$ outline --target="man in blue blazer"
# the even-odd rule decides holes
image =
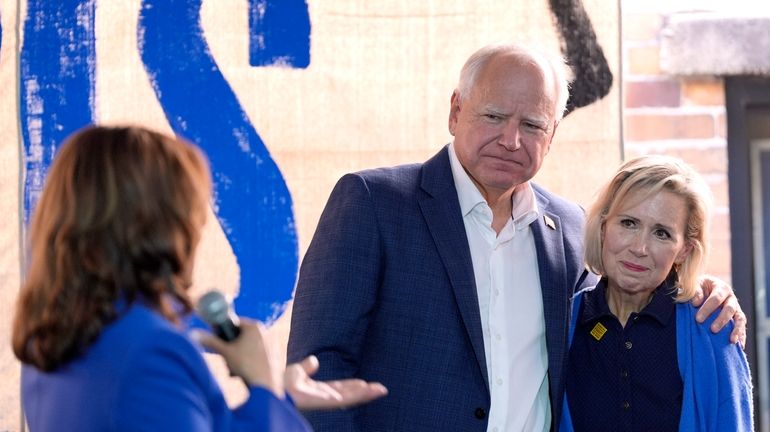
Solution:
[[[582,254],[583,213],[581,208],[530,182],[542,164],[565,107],[568,94],[565,64],[522,46],[493,46],[480,49],[467,60],[452,98],[448,127],[455,140],[425,163],[364,171],[344,176],[333,190],[300,269],[288,349],[290,363],[314,353],[320,360],[319,380],[352,377],[381,382],[389,388],[389,396],[354,410],[306,414],[317,431],[466,431],[549,430],[558,428],[564,383],[567,332],[572,292],[596,283],[596,276],[585,272]]]

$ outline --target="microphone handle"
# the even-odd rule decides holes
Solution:
[[[212,327],[216,335],[221,339],[227,342],[230,342],[236,339],[240,334],[240,327],[231,320],[227,320]]]

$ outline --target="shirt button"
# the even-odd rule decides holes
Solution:
[[[499,428],[495,427],[492,429],[492,432],[498,432],[499,430]]]
[[[498,378],[496,382],[498,385],[502,385],[503,381],[502,379]]]
[[[499,296],[500,292],[499,289],[495,289],[494,292],[495,296]]]
[[[622,403],[624,404],[622,405],[624,410],[628,410],[630,407],[630,403],[626,401],[626,402]]]
[[[631,341],[626,341],[625,344],[626,349],[630,350],[630,348],[631,350],[633,345]]]
[[[481,420],[485,418],[486,416],[486,412],[483,408],[479,407],[477,409],[476,407],[474,414],[477,419]]]
[[[621,372],[621,377],[624,378],[628,378],[629,374],[628,371],[625,370]]]
[[[501,335],[499,334],[498,334],[495,336],[498,341],[502,339]]]

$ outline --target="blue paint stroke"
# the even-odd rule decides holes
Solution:
[[[27,14],[24,24],[24,41],[20,61],[20,110],[25,166],[24,189],[24,221],[26,227],[42,190],[45,176],[57,149],[63,139],[80,128],[93,122],[95,86],[95,33],[94,26],[95,0],[30,0],[27,5]]]
[[[287,66],[298,68],[307,68],[310,62],[310,20],[306,0],[249,0],[249,61],[252,66],[268,66],[272,65]]]
[[[209,156],[214,180],[214,210],[235,254],[240,270],[240,291],[235,301],[235,307],[239,314],[269,322],[279,317],[292,296],[298,265],[298,249],[291,197],[282,175],[218,67],[205,40],[200,20],[201,0],[143,0],[138,29],[138,43],[141,56],[157,97],[173,130],[201,147]]]

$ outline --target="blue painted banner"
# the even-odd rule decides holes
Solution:
[[[207,154],[211,163],[214,182],[214,210],[240,266],[240,290],[234,304],[240,314],[268,322],[280,316],[292,295],[298,266],[298,248],[291,196],[279,169],[221,72],[206,43],[200,21],[201,0],[146,0],[142,2],[137,36],[140,54],[157,97],[173,130],[201,147]],[[21,123],[26,167],[24,185],[24,218],[27,223],[43,186],[45,176],[58,147],[65,137],[86,125],[94,123],[96,59],[94,18],[96,0],[30,0],[24,29],[25,39],[21,56]],[[273,65],[307,67],[309,62],[310,24],[306,2],[293,0],[280,2],[250,1],[250,63],[261,66]]]
[[[305,0],[249,0],[249,41],[250,65],[255,66],[282,65],[297,68],[306,68],[310,62],[310,20],[307,6]]]
[[[298,264],[298,247],[290,193],[279,169],[271,157],[269,151],[238,102],[236,96],[222,74],[206,43],[200,20],[201,0],[144,0],[141,8],[138,31],[140,55],[172,130],[200,146],[209,156],[214,180],[214,209],[235,254],[240,268],[240,291],[235,301],[235,307],[239,314],[270,322],[279,316],[292,296]],[[309,37],[304,45],[283,46],[274,37],[264,37],[263,41],[271,48],[254,53],[281,59],[309,57]],[[287,2],[280,16],[296,15],[301,21],[307,17],[307,5],[303,2]],[[261,31],[251,26],[252,39]],[[259,64],[269,64],[269,59],[263,59]],[[282,9],[273,4],[268,10]]]
[[[26,225],[42,190],[45,176],[58,146],[66,136],[94,121],[95,73],[96,61],[94,24],[95,0],[61,0],[57,1],[29,0],[27,15],[24,25],[24,42],[20,60],[21,99],[20,104],[21,130],[24,143],[25,178],[24,183],[24,220]]]

